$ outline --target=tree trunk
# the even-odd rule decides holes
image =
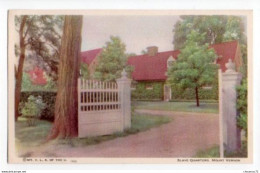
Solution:
[[[196,104],[198,108],[200,106],[199,101],[198,87],[195,88],[196,100]]]
[[[78,105],[77,94],[77,83],[79,72],[80,53],[81,45],[81,36],[82,20],[82,16],[65,16],[65,20],[63,30],[63,34],[61,42],[60,55],[60,59],[58,73],[58,90],[56,98],[55,107],[55,118],[54,123],[47,140],[53,139],[58,137],[61,138],[73,137],[77,136],[78,130],[78,122],[77,109]]]
[[[15,121],[17,121],[19,114],[19,107],[21,91],[22,80],[23,72],[23,68],[25,56],[25,43],[24,32],[26,21],[28,16],[23,16],[22,19],[19,30],[19,34],[20,44],[19,42],[20,50],[20,54],[17,71],[15,71],[15,75],[16,79],[15,84]]]

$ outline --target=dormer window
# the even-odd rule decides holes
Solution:
[[[171,56],[170,56],[167,61],[167,68],[170,68],[172,65],[176,60]]]

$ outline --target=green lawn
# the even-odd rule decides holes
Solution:
[[[218,103],[211,103],[201,102],[199,107],[197,107],[195,102],[170,102],[156,101],[152,102],[142,101],[133,101],[132,104],[136,109],[142,109],[159,110],[172,111],[187,112],[191,112],[210,113],[218,113]]]
[[[107,135],[94,137],[84,138],[78,138],[59,140],[58,142],[61,144],[67,144],[73,146],[81,146],[95,144],[105,141],[117,138],[117,137],[121,137],[147,130],[151,128],[156,127],[169,122],[171,121],[171,119],[167,117],[162,116],[150,115],[145,115],[136,114],[132,115],[132,124],[131,128],[119,133],[115,133],[111,135]],[[27,148],[40,145],[46,138],[51,128],[52,124],[51,122],[40,120],[37,121],[35,126],[28,126],[25,118],[19,118],[15,125],[15,127],[16,147],[21,148],[27,147],[25,148]]]
[[[47,121],[41,120],[36,121],[36,125],[34,126],[28,126],[26,120],[26,118],[19,117],[18,121],[15,124],[15,132],[16,144],[21,145],[28,147],[32,147],[41,144],[48,134],[50,129],[52,125],[53,124]]]
[[[202,150],[198,151],[195,157],[198,158],[218,158],[220,157],[219,150],[219,146],[217,145],[214,146],[208,149],[204,150]]]

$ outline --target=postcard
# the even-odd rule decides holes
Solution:
[[[253,163],[253,145],[252,80],[252,11],[248,10],[183,10],[21,10],[10,10],[8,18],[8,162],[29,164],[62,163],[156,163],[191,164],[230,164]]]

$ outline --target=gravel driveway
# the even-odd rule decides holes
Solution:
[[[44,147],[42,149],[38,148],[37,152],[33,152],[32,156],[46,156],[47,152],[56,157],[192,157],[200,150],[204,150],[209,148],[216,144],[219,144],[219,123],[218,114],[190,113],[165,111],[145,110],[136,110],[140,113],[151,114],[168,116],[174,119],[171,122],[149,130],[147,131],[124,137],[118,138],[98,144],[84,147],[72,147],[64,145]]]

